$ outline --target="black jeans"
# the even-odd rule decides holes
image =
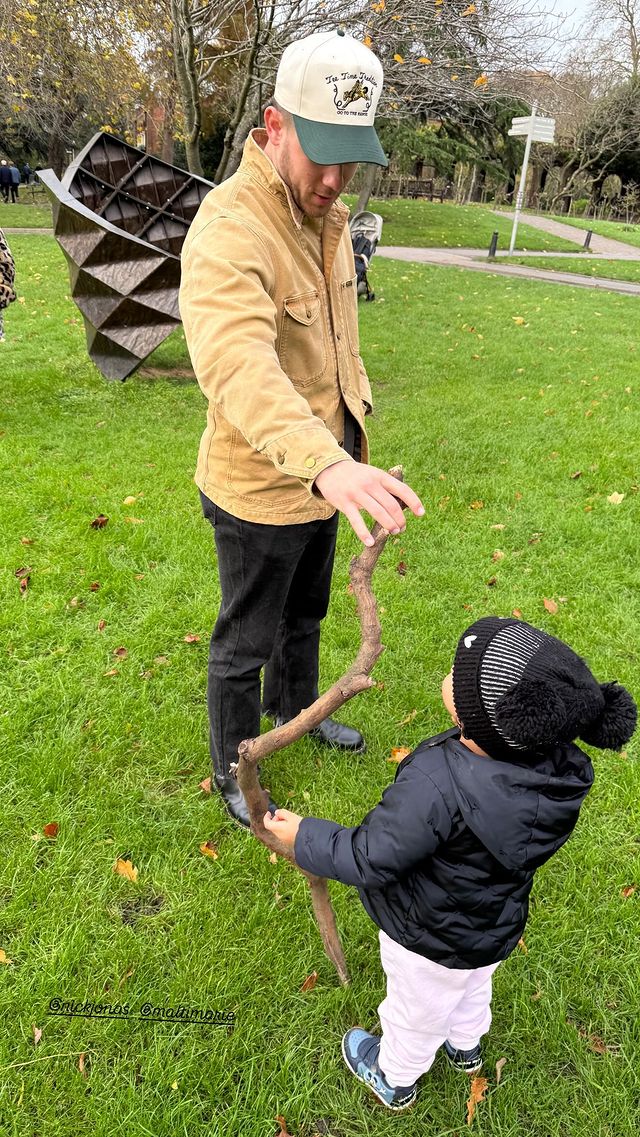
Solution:
[[[228,776],[230,763],[236,761],[240,741],[260,734],[260,672],[264,666],[263,708],[288,720],[318,697],[320,623],[328,609],[339,514],[329,519],[299,524],[273,525],[243,521],[219,508],[200,491],[203,512],[214,528],[222,602],[210,642],[207,695],[210,730],[210,748],[214,774],[223,777]]]

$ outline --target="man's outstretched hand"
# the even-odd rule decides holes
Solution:
[[[422,516],[425,511],[420,499],[410,487],[385,471],[373,466],[356,462],[340,461],[328,467],[317,476],[314,484],[325,499],[346,516],[356,534],[367,547],[373,545],[373,539],[360,513],[363,508],[383,527],[393,534],[403,531],[407,526],[399,499],[417,516]]]

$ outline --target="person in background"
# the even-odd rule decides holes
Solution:
[[[25,162],[22,168],[22,180],[24,184],[29,185],[32,173],[31,167],[28,162]]]
[[[10,188],[12,183],[12,179],[9,164],[6,159],[0,159],[0,190],[4,202],[7,203],[9,199]]]
[[[12,161],[9,164],[10,179],[11,178],[9,189],[10,189],[12,203],[16,203],[19,196],[19,188],[21,180],[20,172],[17,166]]]

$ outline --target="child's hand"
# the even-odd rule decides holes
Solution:
[[[284,809],[278,808],[273,815],[269,811],[264,815],[263,822],[265,828],[272,832],[285,844],[291,848],[293,847],[298,830],[302,817],[288,810]]]

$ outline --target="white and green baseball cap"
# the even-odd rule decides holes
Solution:
[[[276,101],[292,115],[300,145],[310,161],[326,165],[355,162],[366,162],[387,166],[388,162],[374,128],[374,119],[383,84],[383,67],[371,50],[341,29],[313,34],[289,45],[284,51],[278,69],[274,94]]]

